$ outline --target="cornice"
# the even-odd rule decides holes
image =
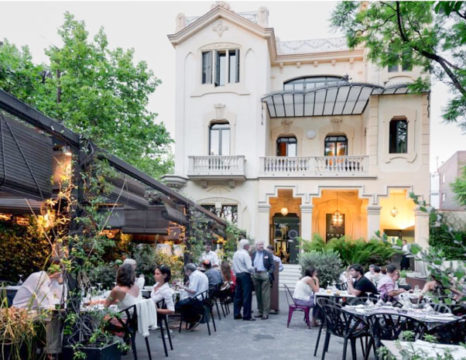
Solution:
[[[321,52],[311,53],[295,54],[277,55],[273,61],[271,65],[292,64],[299,62],[302,64],[307,63],[313,63],[316,61],[320,63],[325,62],[331,62],[332,60],[339,61],[346,61],[350,60],[357,61],[364,61],[364,51],[361,49],[356,49],[354,50],[335,51],[329,52]]]

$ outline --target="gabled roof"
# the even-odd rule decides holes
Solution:
[[[193,21],[176,33],[168,35],[170,41],[175,47],[217,20],[220,19],[224,19],[262,38],[267,39],[271,56],[276,56],[276,42],[273,28],[265,28],[239,14],[227,9],[221,5],[217,5],[208,12]]]

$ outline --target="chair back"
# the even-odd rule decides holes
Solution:
[[[416,319],[405,315],[399,314],[378,313],[370,316],[367,319],[376,347],[381,347],[381,340],[397,340],[403,331],[413,331],[415,335],[415,339],[421,338],[426,330],[426,326],[421,322]]]
[[[434,311],[441,313],[452,313],[450,308],[445,304],[439,303],[430,303]]]
[[[157,302],[156,303],[156,308],[159,309],[165,309],[167,308],[166,303],[164,299],[162,299]],[[157,324],[160,328],[162,326],[160,325],[164,317],[165,319],[166,315],[167,314],[163,314],[157,313]]]
[[[293,298],[291,291],[287,285],[285,284],[284,283],[285,292],[285,296],[289,307],[290,306],[296,306],[296,305]]]
[[[347,321],[346,316],[341,307],[329,304],[323,305],[323,312],[325,317],[325,321],[327,326],[327,330],[333,335],[340,337],[344,337],[346,332],[347,325]]]
[[[335,302],[333,298],[323,297],[317,297],[316,303],[322,310],[325,305],[331,305],[341,307],[341,305]]]
[[[138,329],[138,325],[137,314],[136,305],[133,305],[120,311],[119,310],[119,314],[125,314],[127,320],[123,322],[121,318],[117,318],[119,323],[123,328],[125,332],[132,333],[136,333]]]
[[[427,334],[435,336],[438,342],[442,344],[458,344],[466,342],[466,315],[461,318],[453,322],[450,322],[445,324],[439,325],[426,332]]]

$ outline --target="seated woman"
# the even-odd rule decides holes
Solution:
[[[316,320],[317,314],[317,307],[314,307],[314,303],[314,294],[319,291],[319,280],[317,276],[317,271],[314,267],[310,266],[305,270],[305,274],[301,279],[297,281],[293,295],[293,298],[296,304],[296,305],[313,307],[313,313],[312,326],[319,326]]]
[[[169,267],[164,265],[160,265],[155,268],[154,273],[154,278],[156,282],[151,293],[152,300],[156,303],[165,299],[166,309],[157,308],[157,312],[161,314],[170,314],[174,313],[175,309],[173,298],[173,290],[169,286],[169,282],[171,278],[171,271]]]
[[[107,299],[103,300],[92,301],[90,304],[96,304],[100,303],[107,307],[111,305],[116,304],[120,310],[125,309],[137,303],[139,294],[139,287],[135,283],[135,273],[132,266],[129,264],[124,264],[119,267],[117,274],[116,282],[116,286],[112,289]]]
[[[223,282],[220,288],[220,298],[225,301],[232,301],[234,295],[236,284],[236,277],[232,270],[229,262],[224,260],[221,264],[221,271]]]
[[[451,292],[450,295],[455,301],[459,301],[463,298],[463,294],[454,287],[450,279],[450,287],[445,287],[440,279],[436,275],[431,275],[432,280],[427,282],[426,283],[421,293],[421,299],[427,293],[431,293],[435,296],[442,297],[447,297],[448,293],[446,290],[448,290]]]

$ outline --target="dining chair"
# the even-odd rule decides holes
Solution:
[[[389,313],[377,313],[367,317],[367,323],[368,323],[371,336],[371,340],[368,348],[366,351],[366,360],[370,352],[371,347],[373,347],[375,356],[377,359],[377,349],[382,346],[382,340],[392,340],[390,341],[398,340],[403,331],[412,331],[415,335],[415,339],[421,338],[427,329],[426,325],[421,321],[406,315]]]
[[[209,297],[209,291],[207,290],[197,294],[191,298],[199,300],[200,304],[202,307],[202,315],[201,322],[205,322],[207,326],[209,337],[211,334],[210,325],[209,323],[212,319],[213,328],[216,333],[216,328],[215,319],[213,315],[213,303]],[[185,319],[181,313],[180,315],[179,332],[181,332],[182,324],[183,322],[187,323]]]
[[[330,340],[332,335],[334,336],[343,338],[343,347],[342,360],[346,360],[346,356],[348,341],[350,342],[352,357],[353,360],[357,360],[356,343],[357,338],[361,340],[361,346],[364,358],[367,351],[363,344],[362,339],[370,336],[367,325],[362,317],[357,316],[344,311],[342,307],[328,304],[323,306],[323,310],[327,328],[321,359],[324,360],[329,347]]]
[[[166,331],[169,342],[170,348],[172,350],[174,349],[172,343],[171,335],[170,330],[168,326],[168,321],[167,316],[168,315],[164,314],[157,313],[157,326],[159,327],[161,334],[162,341],[164,349],[165,356],[168,357],[168,353],[166,341],[165,336],[165,331]],[[160,300],[156,304],[157,309],[167,309],[166,304],[164,299]]]
[[[296,304],[296,303],[289,288],[286,284],[284,284],[285,290],[286,299],[288,304],[289,310],[288,314],[287,327],[289,327],[290,322],[292,318],[294,311],[300,311],[304,312],[304,319],[309,329],[311,327],[310,320],[310,310],[313,306],[300,305]]]
[[[426,334],[431,335],[435,337],[439,343],[444,344],[458,344],[466,342],[466,315],[457,320],[439,325],[431,329],[426,331]]]
[[[333,298],[323,297],[317,297],[316,300],[316,307],[317,305],[319,311],[323,314],[323,307],[326,305],[342,306],[335,302]],[[319,329],[318,336],[316,342],[314,353],[314,356],[318,355],[317,354],[320,339],[323,327],[325,326],[325,316],[322,317]]]

